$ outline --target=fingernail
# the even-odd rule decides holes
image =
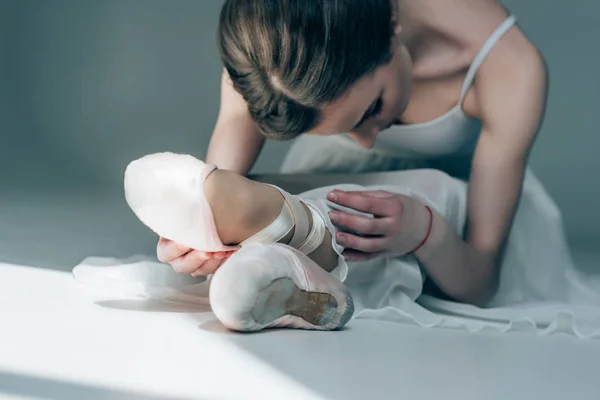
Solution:
[[[331,193],[328,193],[327,198],[332,201],[336,201],[338,196],[337,195],[337,194],[333,192],[329,192]]]
[[[334,222],[338,222],[339,218],[338,213],[333,211],[328,213],[329,216],[331,221]]]
[[[340,243],[341,243],[345,242],[346,238],[345,240],[345,235],[341,234],[342,233],[337,233],[336,236],[336,241]]]

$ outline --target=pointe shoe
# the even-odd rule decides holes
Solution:
[[[326,272],[308,257],[290,246],[279,244],[250,243],[232,255],[216,272],[212,279],[209,296],[212,309],[219,320],[227,327],[233,330],[247,332],[271,328],[289,328],[313,330],[333,330],[340,329],[348,323],[354,312],[353,300],[349,292],[339,280]]]
[[[312,206],[306,204],[312,216],[313,223],[311,227],[300,199],[275,186],[284,199],[284,205],[278,217],[269,225],[241,243],[234,245],[225,245],[219,236],[216,227],[213,213],[204,192],[204,185],[207,178],[218,167],[206,163],[190,155],[165,152],[147,155],[131,162],[126,169],[124,179],[125,198],[128,205],[141,222],[161,237],[196,250],[208,252],[232,252],[250,243],[275,243],[292,233],[289,245],[298,249],[305,254],[309,254],[320,245],[324,237],[326,228],[322,218]]]
[[[218,236],[213,214],[204,193],[204,184],[208,176],[215,170],[216,166],[207,164],[190,155],[165,152],[148,155],[131,162],[127,167],[124,176],[124,187],[126,202],[140,221],[160,236],[193,249],[207,252],[236,251],[239,246],[225,246]]]

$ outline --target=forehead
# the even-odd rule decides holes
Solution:
[[[380,93],[380,89],[377,80],[377,72],[364,77],[352,86],[343,96],[331,103],[326,105],[322,110],[321,122],[314,128],[309,133],[317,135],[327,135],[332,134],[345,133],[351,129],[362,117],[365,112]]]

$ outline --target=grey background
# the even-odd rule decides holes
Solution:
[[[218,109],[219,96],[220,64],[214,40],[220,1],[176,0],[0,0],[0,195],[30,188],[53,190],[92,188],[121,189],[123,169],[132,158],[156,151],[181,151],[204,157]],[[551,88],[548,110],[542,133],[532,155],[531,164],[563,211],[570,238],[579,242],[597,240],[600,236],[600,214],[595,206],[600,192],[600,184],[594,173],[600,169],[598,123],[600,55],[597,42],[600,35],[600,4],[592,0],[573,0],[568,7],[556,0],[504,1],[518,17],[522,27],[546,55],[551,71]],[[254,172],[276,172],[289,143],[268,143]]]

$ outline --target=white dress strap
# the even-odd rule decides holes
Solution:
[[[516,16],[511,15],[493,32],[484,44],[477,55],[474,59],[468,71],[465,79],[463,83],[459,104],[462,104],[463,100],[473,81],[476,73],[486,57],[500,38],[516,23]]]

